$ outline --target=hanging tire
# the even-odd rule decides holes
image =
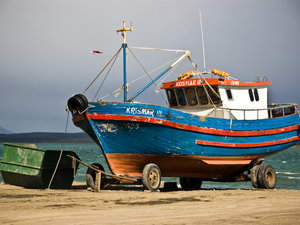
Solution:
[[[146,189],[147,189],[153,192],[157,191],[159,189],[161,181],[161,172],[159,168],[156,164],[147,164],[144,168],[142,174],[142,182],[145,190]]]
[[[260,188],[269,189],[274,189],[276,185],[276,175],[275,171],[271,165],[267,164],[263,165],[261,165],[258,171],[258,183]]]
[[[202,179],[198,178],[189,178],[183,177],[183,178],[181,177],[179,181],[180,181],[180,183],[182,190],[199,190],[201,188],[202,184]]]
[[[258,179],[258,170],[259,170],[261,165],[258,165],[254,166],[251,170],[251,181],[254,188],[259,188]]]
[[[88,168],[86,174],[86,182],[87,186],[92,188],[94,191],[95,189],[96,171],[90,168]],[[102,165],[98,163],[94,163],[90,165],[94,166],[100,170],[104,172],[105,172],[105,171]],[[105,175],[103,174],[101,174],[101,189],[103,186],[103,178],[105,178]]]
[[[69,99],[67,103],[68,109],[73,113],[81,113],[87,109],[88,105],[88,101],[86,97],[84,95],[80,94],[76,94]]]

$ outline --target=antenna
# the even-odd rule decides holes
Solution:
[[[206,59],[205,55],[204,40],[203,30],[202,17],[201,11],[199,8],[200,23],[201,32],[202,44],[202,49],[203,63],[204,71],[206,74]]]

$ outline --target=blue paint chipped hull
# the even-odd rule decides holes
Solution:
[[[245,167],[252,161],[258,158],[266,156],[288,148],[296,144],[299,139],[297,131],[300,122],[297,114],[272,119],[252,120],[235,120],[201,117],[166,107],[136,103],[98,103],[92,102],[85,115],[73,115],[73,122],[90,135],[101,148],[113,173],[118,174],[128,174],[132,176],[139,176],[145,163],[150,162],[158,164],[165,169],[162,173],[166,176],[194,176],[210,178],[221,177]],[[175,165],[179,165],[186,171],[181,173]],[[189,170],[189,160],[199,162],[191,165]],[[261,135],[261,131],[271,132],[266,135]],[[248,135],[250,131],[258,134]],[[214,172],[209,175],[208,169]],[[236,147],[229,147],[236,143]],[[166,163],[173,166],[165,166]],[[139,160],[135,160],[138,156]]]

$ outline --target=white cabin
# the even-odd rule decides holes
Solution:
[[[237,80],[228,80],[221,78],[207,78],[205,79],[187,79],[164,83],[161,89],[166,89],[166,91],[170,107],[186,112],[201,116],[243,120],[252,120],[269,118],[268,105],[268,87],[271,83],[270,81],[256,82],[241,82]]]

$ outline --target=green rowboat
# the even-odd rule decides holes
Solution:
[[[79,159],[75,152],[71,151],[47,150],[38,149],[35,144],[22,144],[4,143],[4,145],[0,167],[1,174],[5,183],[30,188],[34,188],[43,189],[48,188],[56,167],[61,153],[61,158],[55,174],[52,180],[50,187],[52,189],[66,189],[71,188],[78,167],[78,163],[66,155],[70,155]]]

